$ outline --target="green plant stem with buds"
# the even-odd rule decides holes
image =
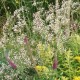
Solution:
[[[26,51],[27,50],[26,54],[27,53],[26,55],[28,55],[30,59],[31,63],[31,65],[35,66],[36,64],[35,60],[33,58],[32,51],[30,46],[30,42],[28,40],[28,42],[25,46]]]

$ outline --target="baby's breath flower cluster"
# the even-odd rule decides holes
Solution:
[[[9,50],[8,52],[10,59],[16,64],[18,71],[19,71],[23,70],[25,66],[30,66],[31,64],[31,62],[29,57],[28,54],[27,56],[28,52],[25,47],[24,41],[24,37],[27,36],[25,32],[24,34],[24,27],[27,27],[26,21],[23,14],[24,10],[24,9],[23,5],[22,7],[14,11],[14,14],[7,19],[6,23],[3,27],[4,31],[3,29],[3,35],[4,35],[0,43],[0,45],[1,45],[2,45],[2,46],[1,46],[0,47],[3,48],[1,47],[3,46],[4,54],[5,55],[6,54],[8,54],[4,51]],[[8,79],[9,78],[7,74],[6,75],[7,79],[9,80],[13,80],[12,79],[12,76],[11,79]],[[15,75],[16,74],[12,73],[14,75],[13,78],[15,76]],[[3,72],[4,74],[4,71],[0,71]],[[7,68],[5,67],[4,67],[5,69]],[[9,63],[8,65],[10,65]],[[18,74],[17,72],[16,76],[17,74]],[[26,45],[27,47],[27,44]]]
[[[80,76],[75,76],[73,77],[75,71],[75,74],[78,74],[80,70],[78,68],[79,68],[78,65],[80,61],[80,56],[74,56],[73,58],[73,55],[79,54],[80,50],[79,51],[80,41],[80,36],[77,34],[70,35],[71,30],[71,28],[72,30],[74,25],[76,28],[76,24],[71,25],[71,21],[72,16],[75,12],[75,8],[77,12],[78,11],[80,10],[80,5],[78,2],[74,2],[73,4],[72,0],[62,0],[62,3],[59,3],[59,0],[55,0],[55,5],[51,4],[49,4],[48,3],[49,0],[40,1],[39,3],[37,0],[30,1],[32,2],[25,3],[26,0],[15,0],[15,2],[19,7],[19,8],[15,10],[13,14],[6,18],[8,19],[3,27],[3,36],[0,40],[0,53],[3,54],[0,58],[2,58],[4,59],[0,65],[0,76],[0,80],[3,75],[4,79],[5,80],[19,80],[17,76],[17,75],[24,78],[25,77],[26,77],[28,73],[30,75],[31,73],[36,71],[38,74],[38,76],[41,76],[41,80],[44,76],[46,77],[45,80],[46,80],[50,73],[51,80],[52,79],[57,79],[66,80],[70,79],[76,80],[80,80]],[[49,5],[47,7],[48,9],[43,8],[42,6],[43,4],[47,4]],[[33,77],[34,72],[30,77],[34,79],[36,80],[35,76],[34,78]],[[25,69],[29,69],[29,70],[30,74],[27,72],[23,70],[27,70]],[[75,61],[75,60],[79,62],[75,64],[76,65],[73,65]],[[30,12],[31,8],[33,10],[34,8],[34,11],[31,11],[31,14]],[[8,54],[8,58],[4,56]],[[25,5],[21,7],[20,6],[20,5]],[[5,61],[7,63],[2,63]],[[75,69],[75,68],[77,65],[77,69]],[[71,41],[72,42],[67,42],[67,41]],[[53,72],[52,69],[52,68],[54,68]],[[60,73],[58,76],[57,73]],[[71,9],[73,10],[71,13]],[[66,76],[62,76],[65,75],[66,73]],[[30,5],[27,4],[31,3],[30,4]],[[30,70],[29,67],[30,67],[31,67]],[[52,73],[49,72],[52,71]],[[68,47],[66,46],[69,45]],[[72,54],[75,53],[77,54]],[[33,69],[32,71],[31,68]],[[42,5],[40,5],[41,3]],[[39,7],[41,6],[41,8]],[[10,72],[10,76],[9,74]],[[65,54],[62,54],[63,53]],[[40,66],[41,65],[43,66]]]
[[[21,12],[24,12],[24,7],[22,7],[19,9],[14,11],[14,16],[15,16],[17,20],[14,25],[13,28],[12,28],[15,33],[16,33],[20,32],[21,34],[21,32],[24,27],[25,25],[26,27],[26,22],[24,17],[22,15],[21,17]]]
[[[43,21],[40,16],[40,11],[39,11],[34,14],[33,15],[34,18],[33,23],[33,33],[35,31],[39,31],[41,34],[43,31],[44,24]]]
[[[42,38],[45,39],[45,40],[50,41],[52,40],[52,37],[53,37],[52,33],[49,33],[49,29],[50,29],[51,25],[54,25],[52,24],[54,22],[53,17],[54,17],[53,13],[52,13],[53,11],[52,11],[53,7],[49,7],[50,9],[49,11],[45,11],[45,13],[43,14],[44,9],[43,10],[42,9],[39,9],[39,11],[33,14],[34,20],[33,20],[33,31],[34,33],[39,32],[40,35],[41,35]],[[43,17],[46,16],[45,20],[42,19],[42,15],[41,14],[45,15]],[[48,23],[48,22],[52,22],[51,25],[46,25],[46,23]],[[45,20],[46,20],[46,23],[45,23]],[[51,11],[52,11],[52,12]]]

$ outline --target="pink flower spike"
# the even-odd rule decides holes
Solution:
[[[8,57],[6,58],[9,63],[9,64],[13,69],[17,69],[17,67]]]
[[[55,59],[54,57],[53,68],[53,69],[57,69],[58,63],[57,56]]]
[[[26,35],[24,38],[24,43],[27,44],[28,43],[28,39]]]

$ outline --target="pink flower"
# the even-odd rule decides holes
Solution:
[[[27,44],[28,43],[28,39],[26,35],[24,38],[24,43]]]
[[[55,57],[53,63],[52,67],[53,65],[53,69],[57,69],[58,63],[57,57]]]
[[[17,69],[17,68],[16,64],[12,63],[14,62],[12,61],[7,57],[6,58],[9,64],[13,69]]]

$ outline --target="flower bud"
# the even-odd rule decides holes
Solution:
[[[28,39],[26,35],[24,38],[24,43],[27,44],[28,43]]]
[[[16,63],[15,65],[12,60],[10,60],[7,56],[6,58],[9,64],[13,69],[17,69]]]
[[[57,57],[55,57],[53,63],[52,67],[53,65],[53,69],[57,69],[58,63]]]

